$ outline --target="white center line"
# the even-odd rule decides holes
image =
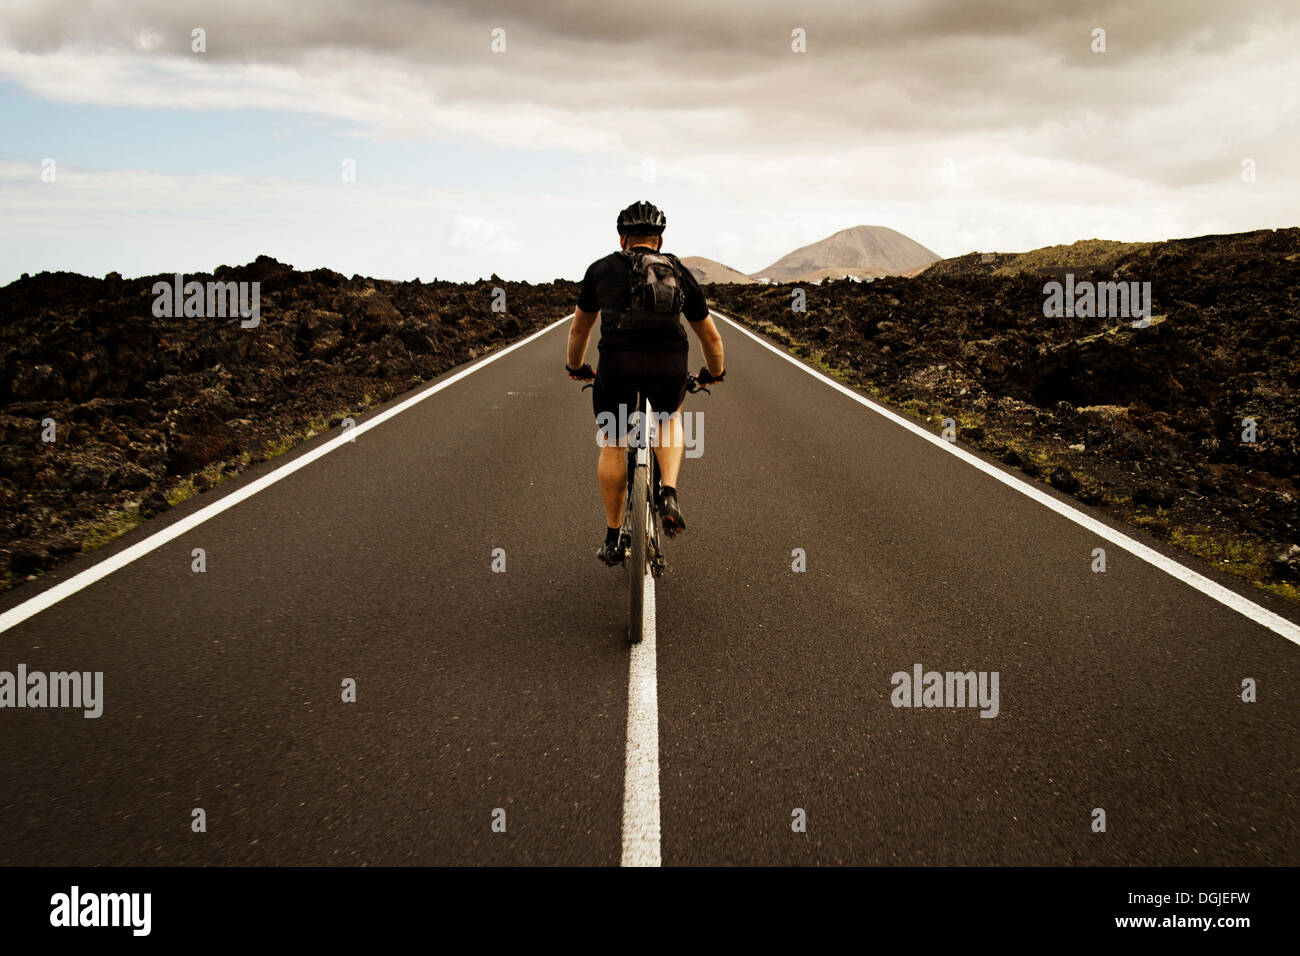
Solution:
[[[660,843],[659,737],[658,733],[655,605],[655,586],[653,577],[648,566],[645,575],[644,621],[641,642],[632,646],[630,654],[622,838],[622,866],[661,866]]]

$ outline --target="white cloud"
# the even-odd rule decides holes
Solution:
[[[507,234],[510,228],[506,223],[477,216],[459,214],[452,216],[452,232],[446,243],[448,249],[455,251],[509,255],[522,250],[521,243]]]
[[[372,146],[397,138],[486,147],[505,180],[540,149],[560,152],[581,174],[572,194],[521,196],[507,190],[426,189],[394,183],[321,184],[252,178],[63,169],[54,191],[0,177],[6,211],[0,241],[28,262],[85,234],[103,245],[78,252],[82,262],[145,256],[200,256],[206,234],[214,256],[278,254],[383,274],[385,254],[405,264],[437,248],[439,275],[571,276],[609,245],[616,207],[650,192],[669,212],[669,247],[754,272],[799,245],[857,223],[891,225],[944,255],[982,249],[1013,250],[1089,237],[1148,239],[1300,222],[1300,103],[1293,50],[1300,44],[1300,10],[1261,2],[1098,2],[1086,7],[1029,0],[978,6],[940,0],[890,0],[868,6],[812,3],[793,9],[782,0],[706,5],[671,0],[649,7],[501,1],[488,13],[474,3],[231,2],[220,4],[10,0],[0,12],[0,75],[51,102],[220,111],[253,107],[348,120]],[[808,54],[788,51],[792,20],[808,29]],[[500,24],[509,31],[508,53],[491,54],[488,30]],[[209,54],[189,54],[189,30],[206,28]],[[1090,28],[1108,29],[1108,53],[1089,52]],[[1240,161],[1257,161],[1258,182],[1240,183]],[[647,159],[655,166],[652,183],[640,180]]]

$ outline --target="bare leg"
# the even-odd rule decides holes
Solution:
[[[598,462],[598,479],[607,519],[607,528],[620,528],[626,493],[627,470],[626,463],[626,448],[614,445],[602,445]]]
[[[681,464],[684,452],[684,440],[681,410],[680,408],[665,422],[659,420],[659,434],[655,448],[655,452],[659,467],[661,485],[676,488]]]

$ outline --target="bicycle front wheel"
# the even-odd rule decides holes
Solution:
[[[648,470],[646,465],[637,465],[632,482],[630,507],[631,525],[630,531],[632,540],[627,564],[629,576],[630,608],[628,640],[632,643],[641,642],[644,625],[645,585],[647,557],[648,519]]]

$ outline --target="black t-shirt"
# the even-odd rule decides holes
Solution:
[[[577,305],[586,313],[608,310],[625,311],[630,307],[630,282],[631,264],[629,258],[620,252],[614,252],[592,264],[585,273]],[[684,327],[680,323],[660,332],[606,330],[603,319],[598,351],[624,350],[689,352],[689,344]],[[680,266],[683,297],[683,314],[689,322],[701,321],[709,316],[709,309],[698,282],[685,266]]]

